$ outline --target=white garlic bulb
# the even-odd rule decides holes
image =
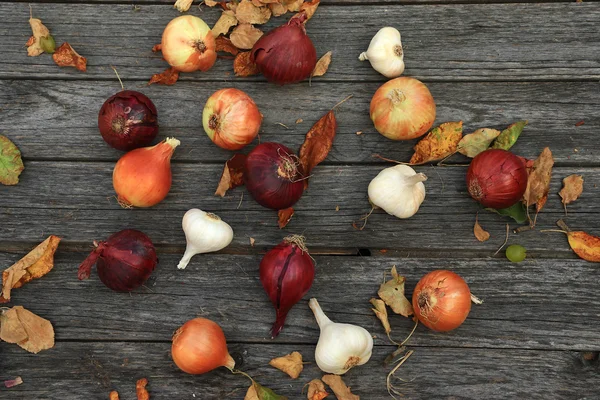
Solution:
[[[319,368],[326,373],[336,374],[340,375],[345,373],[354,366],[365,364],[371,357],[373,345],[373,340],[371,335],[368,331],[361,327],[356,325],[332,322],[324,313],[316,299],[312,298],[309,302],[309,306],[313,312],[320,328],[320,334],[315,353],[315,359]]]
[[[368,50],[359,55],[359,61],[369,60],[372,66],[376,71],[389,78],[395,78],[400,76],[404,71],[405,67],[403,59],[404,55],[401,40],[401,35],[399,31],[392,27],[384,27],[378,31],[371,41]]]
[[[371,203],[376,206],[381,208],[389,214],[393,215],[399,218],[408,218],[414,215],[418,210],[425,197],[425,187],[423,182],[427,180],[427,176],[422,173],[416,173],[410,166],[404,165],[396,165],[396,166],[384,169],[370,182],[368,189],[368,196]]]
[[[190,209],[185,214],[182,221],[182,227],[185,234],[187,243],[185,253],[178,265],[178,269],[185,269],[192,257],[197,254],[212,252],[220,250],[228,246],[231,242],[233,238],[233,230],[228,224],[220,219],[217,215],[197,209]]]

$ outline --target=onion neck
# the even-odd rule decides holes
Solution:
[[[309,307],[310,307],[321,330],[326,326],[333,323],[325,314],[322,310],[318,302],[315,298],[311,298],[309,301]]]
[[[231,356],[228,352],[226,356],[225,363],[222,365],[232,371],[232,373],[235,367],[235,361]]]
[[[435,307],[435,306],[437,302],[437,298],[430,293],[429,290],[423,290],[419,295],[417,300],[419,308],[421,309],[422,314],[426,314]]]
[[[406,99],[406,96],[402,90],[395,88],[389,92],[388,96],[387,96],[394,106],[398,106],[403,103]]]
[[[285,238],[284,237],[284,242],[290,244],[295,245],[299,248],[304,252],[308,252],[308,250],[305,243],[306,238],[304,236],[300,235],[292,235]]]
[[[78,280],[84,280],[89,278],[91,274],[91,270],[93,266],[97,261],[97,260],[101,255],[105,247],[105,242],[98,242],[94,241],[94,249],[86,258],[80,265],[78,271]]]
[[[422,173],[418,173],[416,174],[406,178],[406,184],[410,186],[413,186],[428,179],[426,175]]]

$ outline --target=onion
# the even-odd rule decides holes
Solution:
[[[400,77],[389,81],[380,87],[373,96],[370,105],[370,116],[377,131],[387,138],[394,140],[406,140],[416,138],[426,133],[434,123],[436,115],[436,108],[434,100],[428,88],[419,80],[409,77]]]
[[[159,203],[166,197],[170,189],[172,180],[170,162],[174,150],[180,143],[178,139],[168,138],[166,140],[154,146],[134,150],[123,155],[116,164],[113,173],[113,185],[118,197],[119,203],[125,207],[150,207]]]
[[[245,185],[252,196],[261,206],[277,210],[289,208],[299,200],[304,191],[303,170],[296,155],[286,146],[272,142],[268,142],[257,145],[248,155],[246,160]]]
[[[129,151],[136,148],[147,146],[153,141],[158,132],[157,110],[152,101],[146,96],[140,92],[128,90],[123,90],[107,99],[101,107],[98,117],[98,124],[100,132],[104,140],[113,148],[124,151]]]
[[[519,157],[508,151],[500,149],[490,149],[479,154],[472,160],[467,173],[467,185],[468,191],[472,198],[480,202],[483,206],[496,209],[501,209],[509,207],[513,205],[521,199],[526,189],[527,185],[528,176],[525,164]]]
[[[79,266],[78,276],[79,280],[89,279],[92,267],[95,263],[100,280],[110,289],[123,292],[131,291],[142,285],[149,277],[155,268],[158,262],[155,249],[152,242],[148,236],[138,230],[126,229],[111,235],[106,241],[94,242],[95,248]]]
[[[172,347],[171,352],[173,360],[177,366],[186,373],[199,375],[210,371],[216,368],[223,366],[233,370],[235,362],[228,352],[226,340],[223,332],[218,324],[208,319],[202,318],[196,318],[188,321],[176,331],[172,339]]]
[[[316,65],[317,60],[315,47],[306,33],[304,22],[307,17],[303,11],[299,16],[291,18],[289,22],[270,31],[259,39],[254,45],[251,51],[251,61],[256,63],[258,70],[271,82],[282,85],[301,81],[309,77]]]
[[[260,264],[260,279],[266,292],[276,309],[276,319],[271,330],[271,337],[275,338],[283,328],[288,312],[309,290],[313,283],[315,271],[314,264],[305,246],[303,237],[295,235],[284,239],[284,241],[266,253]]]
[[[209,70],[215,63],[217,56],[215,39],[208,25],[202,19],[188,14],[172,19],[163,31],[161,46],[163,57],[167,63],[177,70],[182,72],[205,71]]]
[[[220,147],[229,150],[238,150],[251,143],[258,134],[262,120],[262,116],[252,98],[242,91],[234,88],[227,88],[219,90],[211,95],[206,104],[203,111],[203,122],[204,130],[213,142]]]
[[[446,270],[436,270],[425,275],[417,284],[413,293],[412,302],[415,314],[419,321],[432,330],[441,332],[453,330],[462,324],[467,317],[471,307],[471,296],[469,288],[465,281],[458,275],[453,272]]]

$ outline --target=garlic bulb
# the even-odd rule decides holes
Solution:
[[[197,254],[212,252],[220,250],[224,248],[230,244],[233,238],[233,230],[228,224],[220,219],[217,215],[197,209],[190,209],[185,214],[182,221],[182,227],[186,237],[187,244],[185,252],[181,260],[178,265],[178,269],[185,269],[192,257]]]
[[[398,165],[382,170],[370,183],[368,189],[368,196],[371,203],[376,206],[381,208],[389,214],[393,215],[399,218],[408,218],[414,215],[418,210],[425,197],[425,187],[423,183],[428,178],[422,173],[417,173],[410,167],[406,165]]]
[[[315,359],[319,368],[324,372],[341,375],[345,373],[354,366],[365,364],[371,357],[373,345],[373,340],[371,335],[368,331],[361,327],[356,325],[332,322],[324,313],[316,299],[312,298],[309,302],[309,306],[313,312],[320,328],[320,335],[315,352]]]
[[[372,38],[368,50],[359,55],[359,61],[369,60],[372,66],[376,71],[389,78],[395,78],[400,76],[404,71],[405,67],[403,59],[404,55],[401,40],[401,36],[399,31],[392,27],[384,27]]]

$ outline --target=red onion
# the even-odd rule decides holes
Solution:
[[[295,17],[291,18],[289,22],[270,31],[259,39],[254,45],[251,51],[251,61],[257,64],[258,69],[269,81],[281,85],[298,82],[309,77],[316,65],[317,58],[315,49],[311,39],[307,36],[304,23],[307,17],[304,12]]]
[[[96,264],[100,280],[110,289],[124,292],[133,290],[142,285],[149,277],[158,263],[155,249],[149,237],[138,230],[126,229],[111,235],[106,241],[94,242],[95,248],[82,263],[79,268],[78,275],[79,281],[89,278],[92,266]]]
[[[104,140],[113,148],[124,151],[129,151],[136,148],[148,146],[154,139],[158,132],[157,110],[152,101],[146,96],[140,92],[128,90],[124,90],[108,98],[102,106],[98,116],[98,124],[100,132]]]
[[[519,157],[508,151],[500,149],[491,149],[483,152],[478,155],[472,160],[467,173],[467,187],[471,197],[481,203],[483,206],[498,209],[506,208],[513,205],[521,199],[526,189],[527,185],[528,176],[525,164]]]
[[[266,292],[276,309],[276,319],[271,330],[271,337],[275,338],[283,328],[288,312],[309,290],[313,282],[315,273],[314,264],[304,244],[304,237],[295,235],[286,238],[278,245],[265,254],[260,264],[260,279]]]
[[[304,191],[303,170],[296,155],[286,146],[272,142],[267,142],[257,145],[248,155],[246,161],[245,185],[252,196],[259,204],[265,207],[277,210],[289,208],[299,200]]]

